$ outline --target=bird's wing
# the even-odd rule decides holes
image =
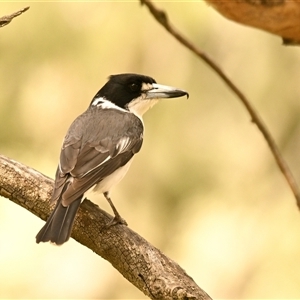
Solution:
[[[56,173],[55,186],[51,201],[55,203],[63,192],[63,204],[67,206],[93,186],[100,181],[111,174],[120,167],[124,166],[141,147],[143,139],[143,126],[141,121],[136,117],[130,114],[124,114],[110,110],[106,110],[101,112],[95,113],[88,111],[77,118],[71,126],[65,138],[60,156],[60,163]],[[64,188],[68,182],[68,187]]]

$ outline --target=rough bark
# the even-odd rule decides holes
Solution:
[[[240,23],[246,25],[258,28],[282,37],[284,44],[291,45],[300,45],[300,0],[206,0],[206,2],[210,4],[220,13],[225,17],[229,19]]]
[[[75,223],[72,235],[73,238],[107,260],[128,280],[144,293],[152,299],[211,299],[202,289],[198,287],[192,278],[175,262],[166,256],[159,250],[150,244],[143,238],[126,226],[120,225],[114,226],[107,229],[105,226],[112,217],[87,199],[81,205]],[[49,201],[53,186],[53,180],[35,170],[23,165],[4,156],[0,155],[0,195],[5,197],[20,205],[45,221],[50,212]],[[32,240],[34,243],[34,236]]]

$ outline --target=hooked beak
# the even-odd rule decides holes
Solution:
[[[186,95],[188,99],[189,98],[189,94],[186,91],[182,90],[172,87],[158,84],[154,83],[153,85],[152,83],[152,89],[148,90],[146,93],[146,99],[155,99],[170,98],[174,98],[184,96]]]

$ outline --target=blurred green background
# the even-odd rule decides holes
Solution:
[[[134,72],[152,76],[158,83],[175,86],[189,91],[191,97],[161,102],[145,115],[146,134],[142,150],[136,157],[127,176],[113,191],[112,198],[122,215],[132,228],[181,265],[212,298],[235,299],[262,298],[300,298],[300,216],[290,189],[277,167],[264,139],[239,101],[210,69],[171,37],[138,2],[103,2],[94,3],[0,2],[0,17],[30,5],[30,10],[7,26],[0,29],[0,84],[1,88],[0,111],[0,153],[25,164],[53,178],[56,170],[62,139],[73,119],[85,110],[93,97],[111,74]],[[266,122],[299,183],[300,181],[300,128],[299,124],[300,106],[299,97],[300,59],[298,47],[283,47],[279,38],[226,20],[202,1],[160,2],[156,4],[167,11],[173,23],[197,45],[217,61],[231,78],[251,100]],[[35,245],[35,235],[45,222],[5,198],[0,198],[0,298],[31,298],[142,299],[146,297],[124,279],[110,264],[73,240],[60,247],[45,244]],[[94,201],[110,213],[105,198],[93,195]]]

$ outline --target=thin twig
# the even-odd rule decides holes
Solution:
[[[228,77],[216,63],[205,53],[199,49],[172,26],[168,19],[167,15],[164,11],[157,9],[151,1],[147,0],[140,0],[142,4],[146,5],[155,19],[173,36],[182,44],[189,49],[211,67],[221,78],[232,91],[241,101],[244,105],[251,116],[252,122],[256,124],[266,140],[277,163],[281,171],[285,177],[295,197],[298,208],[300,211],[300,191],[295,179],[287,164],[281,154],[278,147],[275,142],[267,127],[264,123],[262,119],[246,97]]]
[[[11,14],[11,15],[4,16],[0,18],[0,27],[3,27],[7,25],[16,17],[20,15],[29,9],[31,7],[26,7],[16,12]]]

